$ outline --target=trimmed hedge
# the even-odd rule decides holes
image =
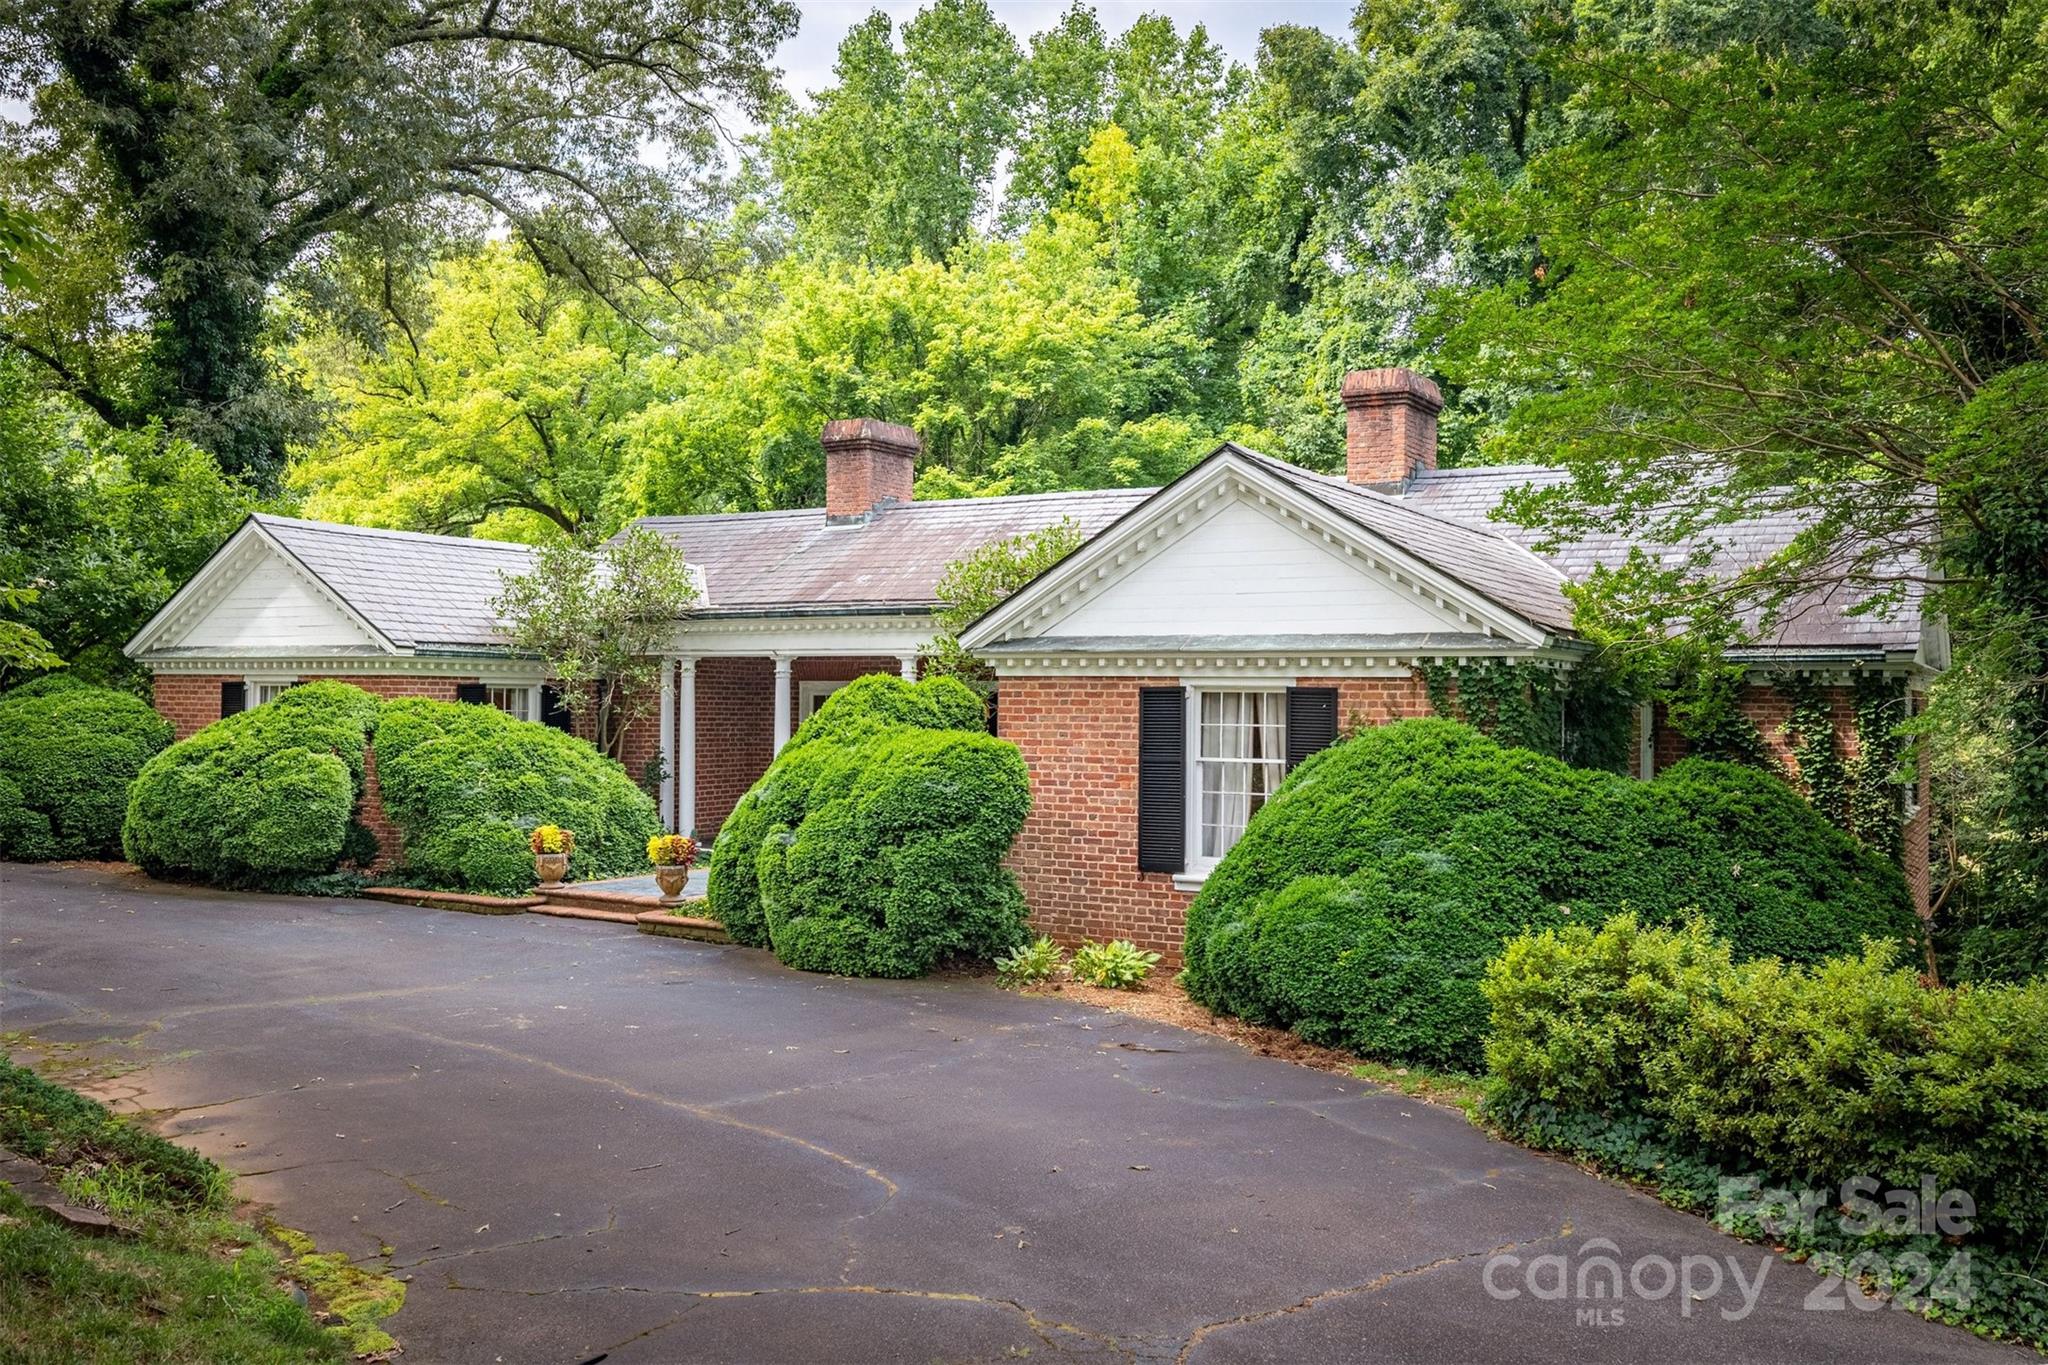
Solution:
[[[118,857],[129,788],[146,762],[172,742],[173,728],[145,702],[129,693],[83,684],[58,673],[0,695],[0,857],[23,861]]]
[[[376,733],[376,763],[383,807],[403,839],[405,878],[428,886],[484,894],[521,894],[534,886],[534,860],[527,840],[534,826],[553,822],[576,835],[569,875],[578,880],[645,872],[647,840],[662,830],[655,801],[630,780],[624,768],[583,741],[545,725],[520,721],[486,706],[408,698],[386,704]]]
[[[1711,1206],[1722,1173],[1761,1174],[1763,1186],[1829,1190],[1832,1209],[1847,1178],[1875,1178],[1885,1190],[1961,1189],[1976,1203],[1967,1245],[2019,1252],[2009,1279],[2000,1257],[1979,1257],[1977,1293],[2002,1326],[2037,1340],[2048,1334],[2048,1292],[2032,1266],[2048,1220],[2048,981],[1954,989],[1926,988],[1889,942],[1802,968],[1768,958],[1739,962],[1733,946],[1696,919],[1679,928],[1646,928],[1620,915],[1597,930],[1583,924],[1511,939],[1484,979],[1492,1026],[1486,1048],[1489,1119],[1520,1140],[1599,1159],[1628,1174],[1678,1184],[1679,1201]],[[1925,1250],[1945,1256],[1947,1249],[1929,1237]]]
[[[838,689],[805,723],[727,819],[714,846],[709,876],[710,909],[738,942],[771,947],[782,961],[797,968],[851,975],[905,977],[922,974],[951,953],[990,958],[1024,940],[1026,915],[1022,894],[1002,861],[1030,809],[1028,778],[1017,747],[985,734],[982,702],[955,678],[935,678],[916,684],[876,674]]]
[[[152,875],[192,878],[220,886],[279,889],[333,869],[351,843],[354,809],[362,791],[365,749],[378,724],[381,702],[360,688],[332,681],[295,686],[271,703],[225,718],[163,751],[145,765],[131,790],[121,840],[129,858]]]
[[[1740,956],[1777,953],[1806,958],[1856,949],[1865,936],[1910,940],[1919,930],[1901,874],[1827,823],[1784,784],[1731,765],[1694,760],[1647,784],[1498,744],[1463,724],[1430,718],[1371,728],[1303,762],[1259,812],[1188,910],[1183,983],[1205,1005],[1371,1055],[1463,1067],[1476,1065],[1488,1018],[1478,982],[1504,940],[1524,930],[1598,921],[1624,909],[1663,923],[1697,910],[1731,937]]]

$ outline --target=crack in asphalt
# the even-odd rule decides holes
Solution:
[[[1312,1309],[1330,1301],[1374,1292],[1400,1280],[1419,1276],[1482,1256],[1491,1256],[1553,1242],[1570,1235],[1569,1225],[1562,1233],[1509,1241],[1487,1248],[1448,1255],[1412,1266],[1387,1272],[1361,1284],[1335,1287],[1317,1292],[1287,1305],[1245,1313],[1201,1325],[1185,1339],[1175,1359],[1175,1365],[1185,1365],[1194,1351],[1212,1334],[1235,1327],[1250,1325]]]
[[[506,1242],[425,1256],[406,1262],[391,1261],[391,1269],[408,1270],[445,1261],[466,1259],[573,1237],[587,1237],[617,1230],[618,1205],[610,1205],[605,1223],[590,1228],[561,1230]],[[450,1288],[471,1288],[457,1284],[450,1272],[447,1277]]]

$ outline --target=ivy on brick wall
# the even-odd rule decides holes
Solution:
[[[1860,751],[1846,767],[1850,786],[1847,811],[1849,831],[1867,846],[1897,859],[1903,850],[1904,786],[1894,780],[1908,739],[1899,729],[1907,718],[1905,679],[1871,675],[1858,677],[1854,691],[1854,707]]]
[[[1666,685],[1664,697],[1671,725],[1684,737],[1690,755],[1732,762],[1772,771],[1777,769],[1754,722],[1740,708],[1744,672],[1738,664],[1708,663],[1686,670]]]
[[[1435,715],[1465,722],[1498,741],[1579,765],[1623,773],[1629,770],[1635,699],[1598,660],[1588,660],[1566,672],[1532,663],[1493,661],[1423,664],[1419,670]]]
[[[1849,772],[1839,753],[1832,697],[1811,675],[1780,673],[1771,677],[1773,687],[1790,705],[1790,715],[1784,730],[1800,781],[1814,807],[1839,828],[1849,829]]]

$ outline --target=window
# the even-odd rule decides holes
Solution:
[[[286,691],[297,684],[298,679],[286,679],[282,680],[251,680],[248,685],[250,689],[252,704],[258,706],[274,701]]]
[[[1249,819],[1279,785],[1286,772],[1286,694],[1282,691],[1204,691],[1197,692],[1190,809],[1192,864],[1204,870],[1222,857],[1242,834]]]
[[[798,724],[810,717],[830,694],[846,684],[842,681],[807,681],[798,683]]]
[[[493,686],[488,687],[486,693],[487,704],[518,720],[527,721],[534,719],[532,704],[533,689],[528,686]]]

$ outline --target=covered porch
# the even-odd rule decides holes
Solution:
[[[639,746],[630,739],[627,767],[636,773],[658,756],[663,776],[658,797],[665,824],[708,845],[730,812],[795,730],[833,691],[856,678],[881,672],[916,681],[921,648],[930,636],[929,616],[919,613],[841,615],[808,622],[693,618],[680,626],[674,654],[663,660],[658,724]]]

